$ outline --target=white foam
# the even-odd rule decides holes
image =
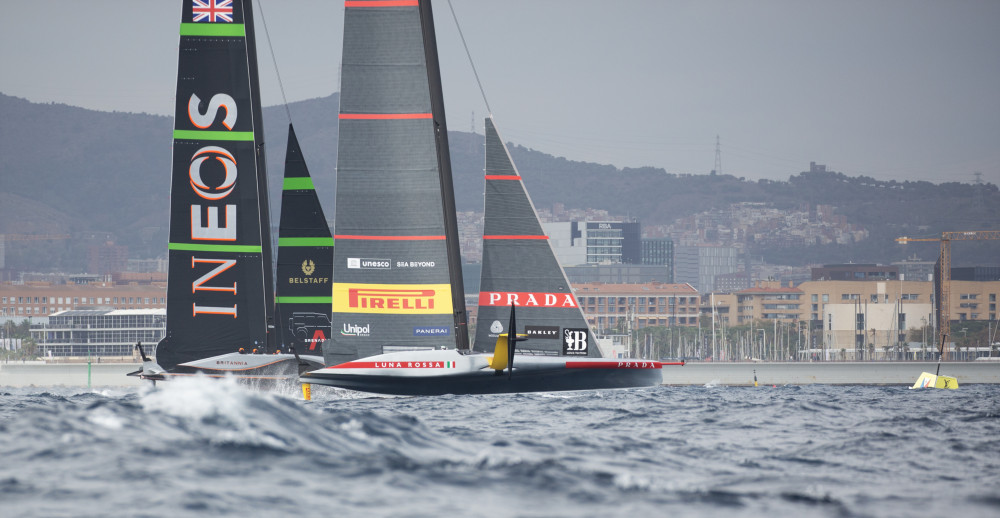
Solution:
[[[123,420],[105,407],[98,407],[87,415],[87,420],[95,425],[112,430],[119,430],[123,428],[124,424]]]
[[[250,390],[242,387],[232,378],[214,379],[199,375],[158,384],[156,389],[147,391],[140,397],[140,402],[146,412],[160,412],[173,416],[198,420],[217,415],[241,421],[243,416]]]

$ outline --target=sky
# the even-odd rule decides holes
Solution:
[[[487,109],[452,16],[454,10],[500,133],[509,142],[570,159],[631,167],[654,166],[675,173],[706,174],[715,167],[718,137],[722,173],[748,178],[784,180],[816,163],[849,175],[888,180],[974,183],[978,171],[983,181],[1000,185],[1000,1],[988,0],[492,0],[438,0],[434,7],[449,129],[482,132]],[[4,0],[4,15],[0,19],[0,92],[38,102],[54,102],[98,110],[171,115],[176,77],[180,0]],[[258,0],[256,14],[263,105],[282,104],[275,64],[288,102],[326,96],[339,90],[343,0]]]

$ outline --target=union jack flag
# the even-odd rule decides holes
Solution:
[[[192,0],[192,12],[193,22],[233,22],[233,11],[232,0]]]

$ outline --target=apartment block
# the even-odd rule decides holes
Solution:
[[[612,284],[587,283],[573,285],[574,292],[588,322],[600,335],[627,330],[630,324],[638,328],[657,326],[697,326],[699,314],[700,298],[698,291],[688,284],[647,283],[643,284]]]
[[[162,308],[166,308],[166,282],[155,281],[118,283],[110,281],[79,283],[26,282],[21,284],[7,283],[0,283],[0,319],[19,321],[26,318],[46,318],[56,312],[81,309],[111,309],[132,310]]]

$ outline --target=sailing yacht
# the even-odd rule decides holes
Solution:
[[[662,363],[648,360],[602,358],[564,273],[555,258],[519,176],[490,118],[486,124],[486,214],[480,318],[474,346],[469,345],[446,125],[430,0],[347,0],[345,6],[334,263],[332,339],[323,345],[326,367],[301,374],[299,381],[377,393],[413,395],[499,393],[636,387],[662,384]],[[524,334],[517,325],[517,314],[524,314]]]
[[[153,360],[143,354],[143,369],[129,374],[154,381],[198,374],[217,376],[234,375],[242,379],[263,383],[295,379],[301,369],[323,366],[320,356],[305,357],[280,345],[276,324],[267,184],[252,4],[251,0],[182,1],[170,201],[166,336],[156,346]]]
[[[312,357],[315,364],[322,364],[320,345],[330,336],[331,289],[333,269],[333,238],[293,127],[289,125],[279,224],[276,272],[276,333],[280,337],[278,349]]]

